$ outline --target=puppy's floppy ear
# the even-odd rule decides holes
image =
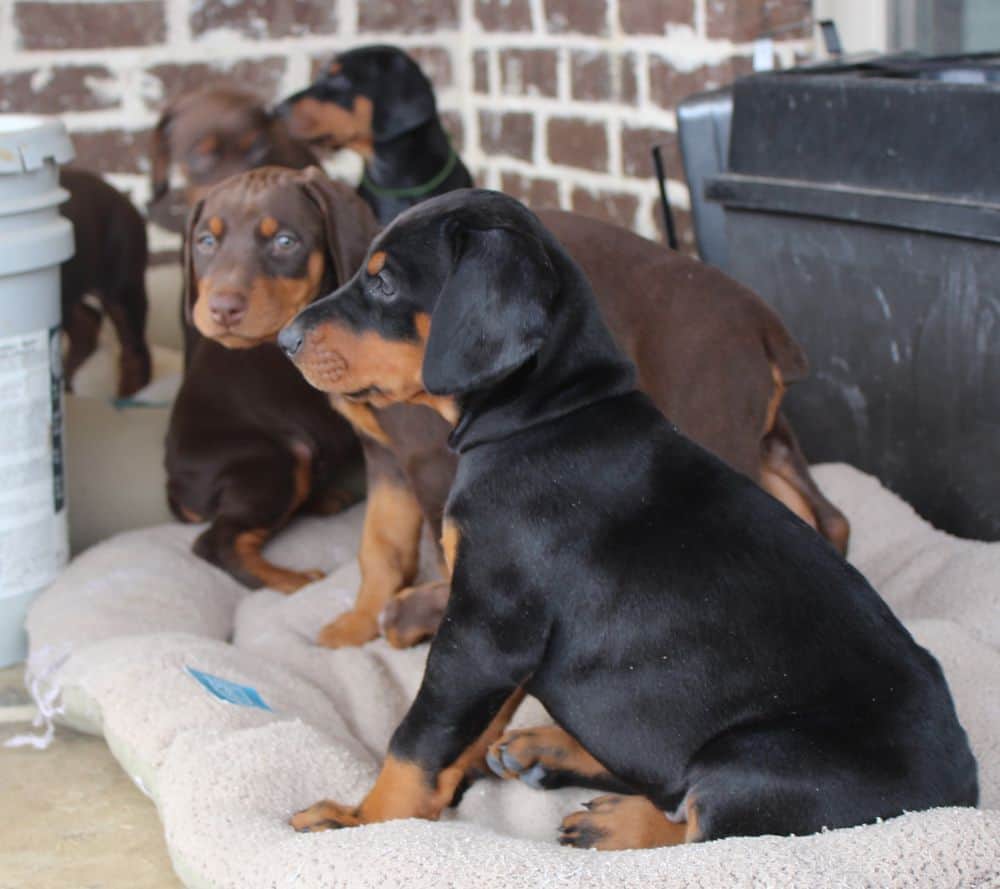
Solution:
[[[423,385],[428,392],[441,395],[465,393],[497,381],[517,369],[537,353],[548,335],[551,306],[557,287],[557,275],[540,241],[532,234],[509,228],[476,229],[458,228],[454,237],[461,242],[452,270],[437,298],[422,366]]]
[[[174,114],[174,103],[165,108],[152,132],[150,153],[151,161],[150,178],[151,194],[150,203],[154,203],[164,197],[169,187],[169,171],[172,160],[168,133]]]
[[[193,307],[197,297],[197,283],[194,272],[193,263],[193,233],[202,213],[204,202],[202,199],[193,207],[188,216],[183,245],[183,266],[184,270],[183,283],[183,316],[187,325],[193,325]]]
[[[323,222],[328,253],[336,275],[336,285],[340,286],[352,277],[363,262],[368,246],[378,232],[378,225],[370,208],[357,194],[355,190],[342,183],[331,180],[319,167],[311,166],[302,171],[298,180],[307,197],[319,208]]]
[[[383,94],[377,97],[371,96],[374,106],[373,131],[379,140],[391,140],[435,118],[437,114],[435,96],[432,84],[414,60],[400,50],[392,56],[387,70],[382,73],[380,78]]]

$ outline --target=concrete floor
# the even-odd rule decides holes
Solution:
[[[51,746],[43,751],[28,747],[9,749],[0,746],[0,889],[178,889],[182,885],[172,872],[155,806],[135,786],[114,760],[102,739],[59,729]],[[21,666],[0,670],[0,744],[13,735],[30,731],[29,697],[23,688]]]

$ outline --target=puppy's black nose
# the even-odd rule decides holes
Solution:
[[[280,330],[277,341],[279,346],[289,358],[293,359],[300,350],[304,340],[304,335],[299,324],[293,323]]]

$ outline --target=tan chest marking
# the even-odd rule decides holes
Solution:
[[[441,542],[445,563],[449,577],[453,576],[455,561],[457,557],[457,552],[461,538],[461,533],[459,527],[450,518],[444,518]]]
[[[331,406],[349,421],[355,429],[387,447],[391,447],[391,441],[380,425],[375,413],[370,406],[362,403],[350,402],[333,394],[330,399]]]

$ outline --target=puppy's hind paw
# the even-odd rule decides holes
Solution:
[[[355,810],[325,799],[295,814],[290,820],[291,826],[298,832],[318,832],[333,829],[358,826],[362,823]]]

